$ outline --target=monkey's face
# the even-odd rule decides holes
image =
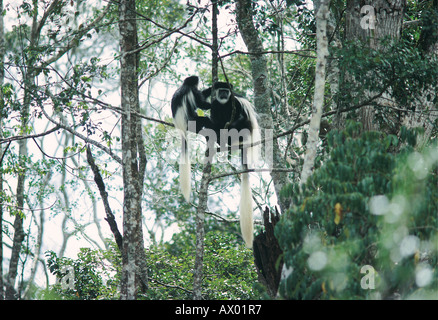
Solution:
[[[221,89],[217,89],[216,94],[216,98],[218,102],[222,104],[226,104],[228,102],[231,95],[231,91],[229,89],[223,88],[219,88]]]

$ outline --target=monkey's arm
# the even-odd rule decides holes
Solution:
[[[209,87],[209,88],[202,90],[202,94],[206,100],[209,96],[210,96],[212,91],[212,87]]]
[[[201,109],[204,110],[210,110],[211,108],[211,103],[208,102],[201,92],[198,92],[195,97],[196,101],[196,107]]]
[[[193,91],[195,99],[196,107],[197,108],[199,108],[203,110],[207,110],[211,109],[211,102],[210,104],[207,100],[206,102],[206,96],[205,98],[204,93],[198,90],[194,91]]]
[[[208,117],[202,117],[198,116],[193,120],[196,121],[196,131],[194,132],[198,133],[203,129],[214,129],[214,125],[210,118]]]
[[[241,114],[240,113],[237,117],[237,119],[234,119],[229,126],[229,129],[234,128],[238,130],[241,130],[245,128],[251,129],[251,123],[249,119]]]

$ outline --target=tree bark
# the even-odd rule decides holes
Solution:
[[[252,76],[254,91],[254,102],[255,108],[259,116],[259,125],[261,129],[275,130],[271,110],[270,97],[270,91],[267,84],[268,74],[267,63],[262,42],[254,25],[253,20],[252,0],[236,0],[236,18],[239,30],[242,37],[249,52],[254,53],[250,55]],[[271,167],[285,167],[285,162],[278,145],[277,140],[272,142],[272,148],[273,160],[270,164]],[[271,173],[274,183],[275,190],[278,197],[283,186],[288,182],[287,175],[273,171]],[[288,205],[279,200],[279,205],[282,211],[286,210]],[[265,152],[268,146],[265,145]]]
[[[105,219],[108,223],[113,234],[117,245],[121,253],[123,249],[123,239],[119,231],[116,221],[109,204],[108,198],[108,194],[106,191],[105,185],[92,155],[91,150],[89,146],[87,146],[87,160],[93,172],[94,176],[94,180],[99,190],[105,210],[106,214],[106,218]]]
[[[316,15],[316,26],[317,48],[317,55],[315,75],[315,83],[314,98],[307,142],[306,145],[306,151],[301,176],[301,184],[305,183],[312,172],[316,155],[319,138],[319,132],[324,102],[325,80],[326,68],[328,52],[327,23],[329,11],[329,6],[330,0],[322,0],[317,8],[315,5]]]
[[[20,168],[17,181],[16,196],[17,210],[15,213],[14,226],[14,233],[12,249],[6,286],[5,297],[8,300],[12,300],[19,299],[19,293],[16,292],[15,287],[16,278],[18,273],[18,263],[22,245],[25,235],[23,227],[24,210],[24,192],[26,175],[27,155],[27,140],[23,139],[18,142],[19,146],[19,164]],[[21,123],[20,127],[22,134],[26,133],[29,122],[29,114],[31,99],[31,93],[34,87],[35,59],[34,55],[29,55],[29,59],[26,62],[27,67],[24,76],[24,91],[23,106],[20,112]],[[37,46],[39,36],[38,29],[38,5],[36,0],[33,0],[33,7],[34,7],[29,46],[29,51],[33,52]]]
[[[121,299],[126,300],[136,299],[139,289],[147,288],[147,273],[142,226],[141,200],[145,165],[144,147],[141,143],[141,126],[138,118],[132,114],[139,111],[138,82],[138,53],[134,53],[138,46],[135,0],[121,0],[119,4],[119,23],[121,58],[120,62],[121,66],[120,74],[122,119],[121,123],[122,159],[124,195],[123,214],[123,239],[121,293]]]
[[[395,40],[400,38],[403,23],[404,9],[406,4],[406,0],[348,0],[346,14],[346,40],[352,40],[357,39],[363,42],[368,42],[370,47],[376,49],[381,48],[382,40],[388,37]]]
[[[382,45],[383,39],[390,39],[396,42],[400,37],[403,24],[404,9],[406,4],[406,0],[348,0],[346,12],[346,39],[350,41],[353,40],[358,40],[364,43],[368,43],[369,47],[373,49],[382,50],[386,49]],[[377,130],[378,128],[374,120],[374,108],[371,106],[364,106],[359,113],[360,121],[362,122],[364,130],[368,131],[373,130]],[[372,91],[368,95],[373,96]]]

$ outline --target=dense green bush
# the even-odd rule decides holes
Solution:
[[[107,299],[114,298],[118,295],[117,291],[118,277],[114,277],[116,270],[113,264],[119,264],[120,262],[112,249],[107,251],[92,250],[88,248],[81,248],[79,253],[77,259],[73,259],[65,257],[60,258],[51,250],[46,253],[46,259],[47,265],[51,273],[56,276],[57,281],[56,284],[45,290],[40,293],[40,298],[45,299],[82,300]]]
[[[234,236],[220,231],[211,231],[206,234],[205,245],[203,275],[203,287],[202,291],[204,299],[258,299],[258,293],[252,288],[257,278],[252,251],[245,248],[243,244],[236,244]],[[147,251],[148,256],[149,276],[151,280],[151,286],[144,298],[150,299],[192,299],[193,270],[195,255],[194,244],[196,240],[194,234],[188,234],[181,233],[174,236],[173,243],[166,248],[154,247]],[[185,250],[173,250],[175,245]]]
[[[86,248],[82,248],[77,259],[60,258],[52,251],[46,253],[46,261],[50,272],[57,276],[57,283],[39,294],[40,299],[63,299],[68,300],[87,299],[119,299],[119,293],[118,289],[121,270],[121,257],[114,244],[109,250],[93,250]],[[222,232],[213,231],[207,233],[205,241],[203,295],[204,299],[254,299],[259,297],[259,293],[252,287],[257,278],[251,250],[246,249],[243,245],[237,245],[233,236]],[[148,268],[149,284],[149,289],[138,297],[141,299],[191,299],[193,295],[192,290],[193,283],[194,249],[195,236],[191,234],[180,233],[174,235],[173,243],[162,246],[151,246],[146,252]],[[174,246],[178,246],[182,250],[169,250]]]
[[[282,297],[293,299],[337,299],[438,298],[437,261],[438,235],[438,200],[437,169],[438,151],[435,145],[420,152],[414,151],[416,132],[403,129],[399,137],[375,132],[362,132],[360,124],[350,122],[344,131],[333,131],[328,135],[327,144],[328,159],[314,173],[304,185],[292,184],[284,188],[282,196],[290,198],[292,205],[276,227],[276,235],[284,252],[284,258],[287,266],[293,273],[281,284],[280,293]]]

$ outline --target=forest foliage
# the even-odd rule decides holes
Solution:
[[[433,275],[433,268],[437,263],[437,233],[433,226],[437,224],[438,200],[438,183],[436,175],[430,175],[426,172],[437,170],[437,147],[432,145],[421,153],[414,151],[416,133],[405,129],[400,137],[373,132],[362,133],[360,124],[350,122],[343,132],[330,132],[327,138],[327,159],[304,185],[292,184],[283,189],[283,197],[291,197],[293,205],[277,227],[276,233],[285,255],[286,262],[293,270],[282,290],[283,297],[298,299],[357,299],[362,298],[387,299],[396,296],[403,298],[436,298],[437,277]],[[361,270],[364,266],[371,266],[376,273],[371,289],[362,285],[361,280],[365,275]]]

